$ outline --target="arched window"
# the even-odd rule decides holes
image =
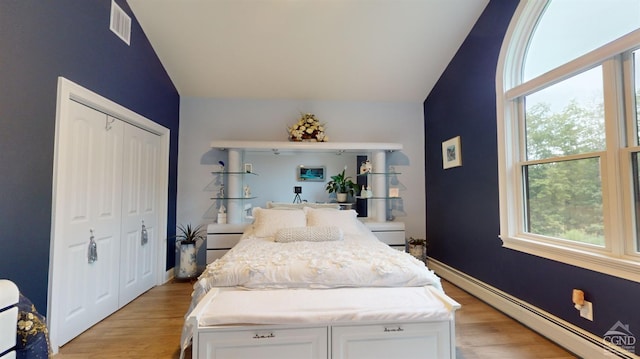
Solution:
[[[634,0],[589,1],[585,0],[561,0],[539,1],[529,0],[520,2],[503,43],[496,75],[499,154],[501,237],[505,247],[638,281],[637,273],[640,268],[640,162],[638,100],[640,93],[640,81],[636,81],[640,69],[636,54],[640,44],[640,3]]]

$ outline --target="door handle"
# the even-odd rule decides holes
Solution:
[[[144,220],[142,220],[141,235],[141,246],[143,246],[147,244],[148,242],[148,233],[146,227],[144,223]]]
[[[96,262],[98,258],[97,249],[97,244],[94,237],[93,229],[90,229],[90,234],[88,250],[88,263],[90,264]]]

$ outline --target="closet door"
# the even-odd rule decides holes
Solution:
[[[124,143],[122,209],[122,221],[120,279],[120,306],[124,305],[151,288],[155,283],[155,255],[159,239],[158,222],[158,205],[156,201],[158,191],[160,143],[159,136],[133,126],[129,125],[125,127]]]
[[[118,272],[120,252],[122,172],[122,166],[124,123],[115,119],[108,119],[107,115],[70,100],[70,116],[61,122],[62,127],[59,150],[62,161],[58,181],[62,181],[58,208],[55,216],[63,216],[60,221],[56,220],[62,227],[63,235],[55,242],[61,250],[59,272],[54,284],[59,295],[56,300],[61,317],[57,325],[60,335],[58,344],[63,344],[118,309]],[[89,259],[89,247],[95,245],[97,258]]]

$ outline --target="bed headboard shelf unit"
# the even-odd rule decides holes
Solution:
[[[236,150],[256,152],[277,152],[281,153],[288,152],[303,152],[307,151],[316,152],[333,152],[337,153],[348,152],[359,153],[375,151],[387,151],[389,152],[402,150],[402,144],[396,143],[355,142],[304,142],[282,141],[245,141],[223,140],[216,140],[211,142],[211,147],[223,150]]]
[[[402,150],[403,146],[399,143],[357,142],[303,142],[281,141],[257,141],[235,140],[213,140],[210,148],[227,151],[228,155],[226,172],[242,172],[242,160],[244,152],[271,152],[275,155],[290,153],[334,153],[338,155],[345,153],[365,154],[369,156],[374,169],[386,171],[387,153]],[[227,204],[227,223],[234,224],[243,223],[243,203],[239,200],[229,200]],[[386,222],[387,200],[374,200],[369,206],[368,211],[369,217],[376,222]],[[242,176],[230,176],[225,188],[227,197],[234,198],[241,198],[243,189]],[[374,193],[388,193],[386,176],[371,176],[371,188]]]

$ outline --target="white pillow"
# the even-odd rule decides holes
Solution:
[[[287,211],[272,209],[264,209],[256,206],[253,210],[254,221],[253,224],[253,229],[255,237],[273,237],[279,229],[290,227],[306,227],[306,219],[304,210],[299,209],[285,210]]]
[[[318,226],[314,227],[290,227],[281,229],[276,233],[275,242],[281,242],[285,243],[289,242],[306,241],[318,242],[325,241],[340,241],[344,239],[343,232],[340,228],[333,226]]]
[[[341,228],[345,234],[354,235],[361,233],[361,229],[360,224],[357,218],[357,212],[354,210],[316,209],[307,207],[305,210],[307,217],[307,226],[313,227],[314,226],[335,226]]]

